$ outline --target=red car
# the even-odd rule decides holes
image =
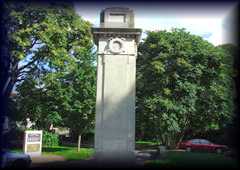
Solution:
[[[228,148],[228,147],[224,145],[220,145],[212,143],[210,141],[203,139],[191,139],[193,140],[189,140],[182,142],[178,143],[177,146],[178,149],[184,149],[188,151],[198,150],[199,151],[205,151],[221,153],[227,150]]]

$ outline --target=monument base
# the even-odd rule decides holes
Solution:
[[[135,153],[133,152],[101,152],[97,152],[94,157],[95,157],[96,162],[99,166],[114,167],[130,167],[135,166],[136,160]]]

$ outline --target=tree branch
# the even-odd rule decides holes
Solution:
[[[23,76],[21,75],[26,74],[30,72],[28,71],[21,70],[23,71],[19,72],[18,73],[18,77]]]
[[[12,57],[12,59],[10,69],[12,73],[16,72],[18,67],[19,59],[15,58],[17,57]]]
[[[20,81],[25,80],[25,78],[20,78],[22,79],[18,79],[14,82],[22,82]]]
[[[32,44],[27,48],[23,51],[26,53],[28,52],[26,51],[29,51],[32,47],[33,49],[33,46],[37,44],[37,39],[34,39]]]
[[[19,73],[22,69],[23,70],[34,63],[34,62],[38,60],[38,58],[33,59],[32,61],[25,65],[19,68],[18,71]]]

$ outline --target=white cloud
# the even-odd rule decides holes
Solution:
[[[215,45],[218,45],[223,43],[222,38],[223,37],[222,32],[222,18],[202,18],[196,17],[198,18],[184,18],[179,20],[179,21],[183,27],[184,27],[193,34],[199,35],[203,37],[206,40],[210,42]],[[211,34],[211,36],[207,37],[205,37],[203,36],[207,34],[205,33]]]

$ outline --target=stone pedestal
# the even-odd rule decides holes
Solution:
[[[135,83],[137,46],[141,33],[141,29],[130,28],[126,28],[129,22],[133,20],[131,11],[125,10],[122,11],[118,8],[105,9],[101,14],[111,21],[115,21],[119,18],[125,22],[121,28],[121,22],[116,24],[119,28],[110,27],[111,23],[105,24],[101,24],[104,27],[97,28],[93,28],[92,31],[94,36],[94,40],[98,47],[97,70],[97,88],[96,111],[95,142],[96,158],[101,161],[120,162],[127,162],[134,160],[135,140]],[[118,17],[111,19],[112,13]],[[101,19],[101,21],[108,22],[105,20]],[[108,16],[105,16],[107,12]],[[132,26],[132,23],[128,25]],[[128,20],[127,18],[132,18]]]

